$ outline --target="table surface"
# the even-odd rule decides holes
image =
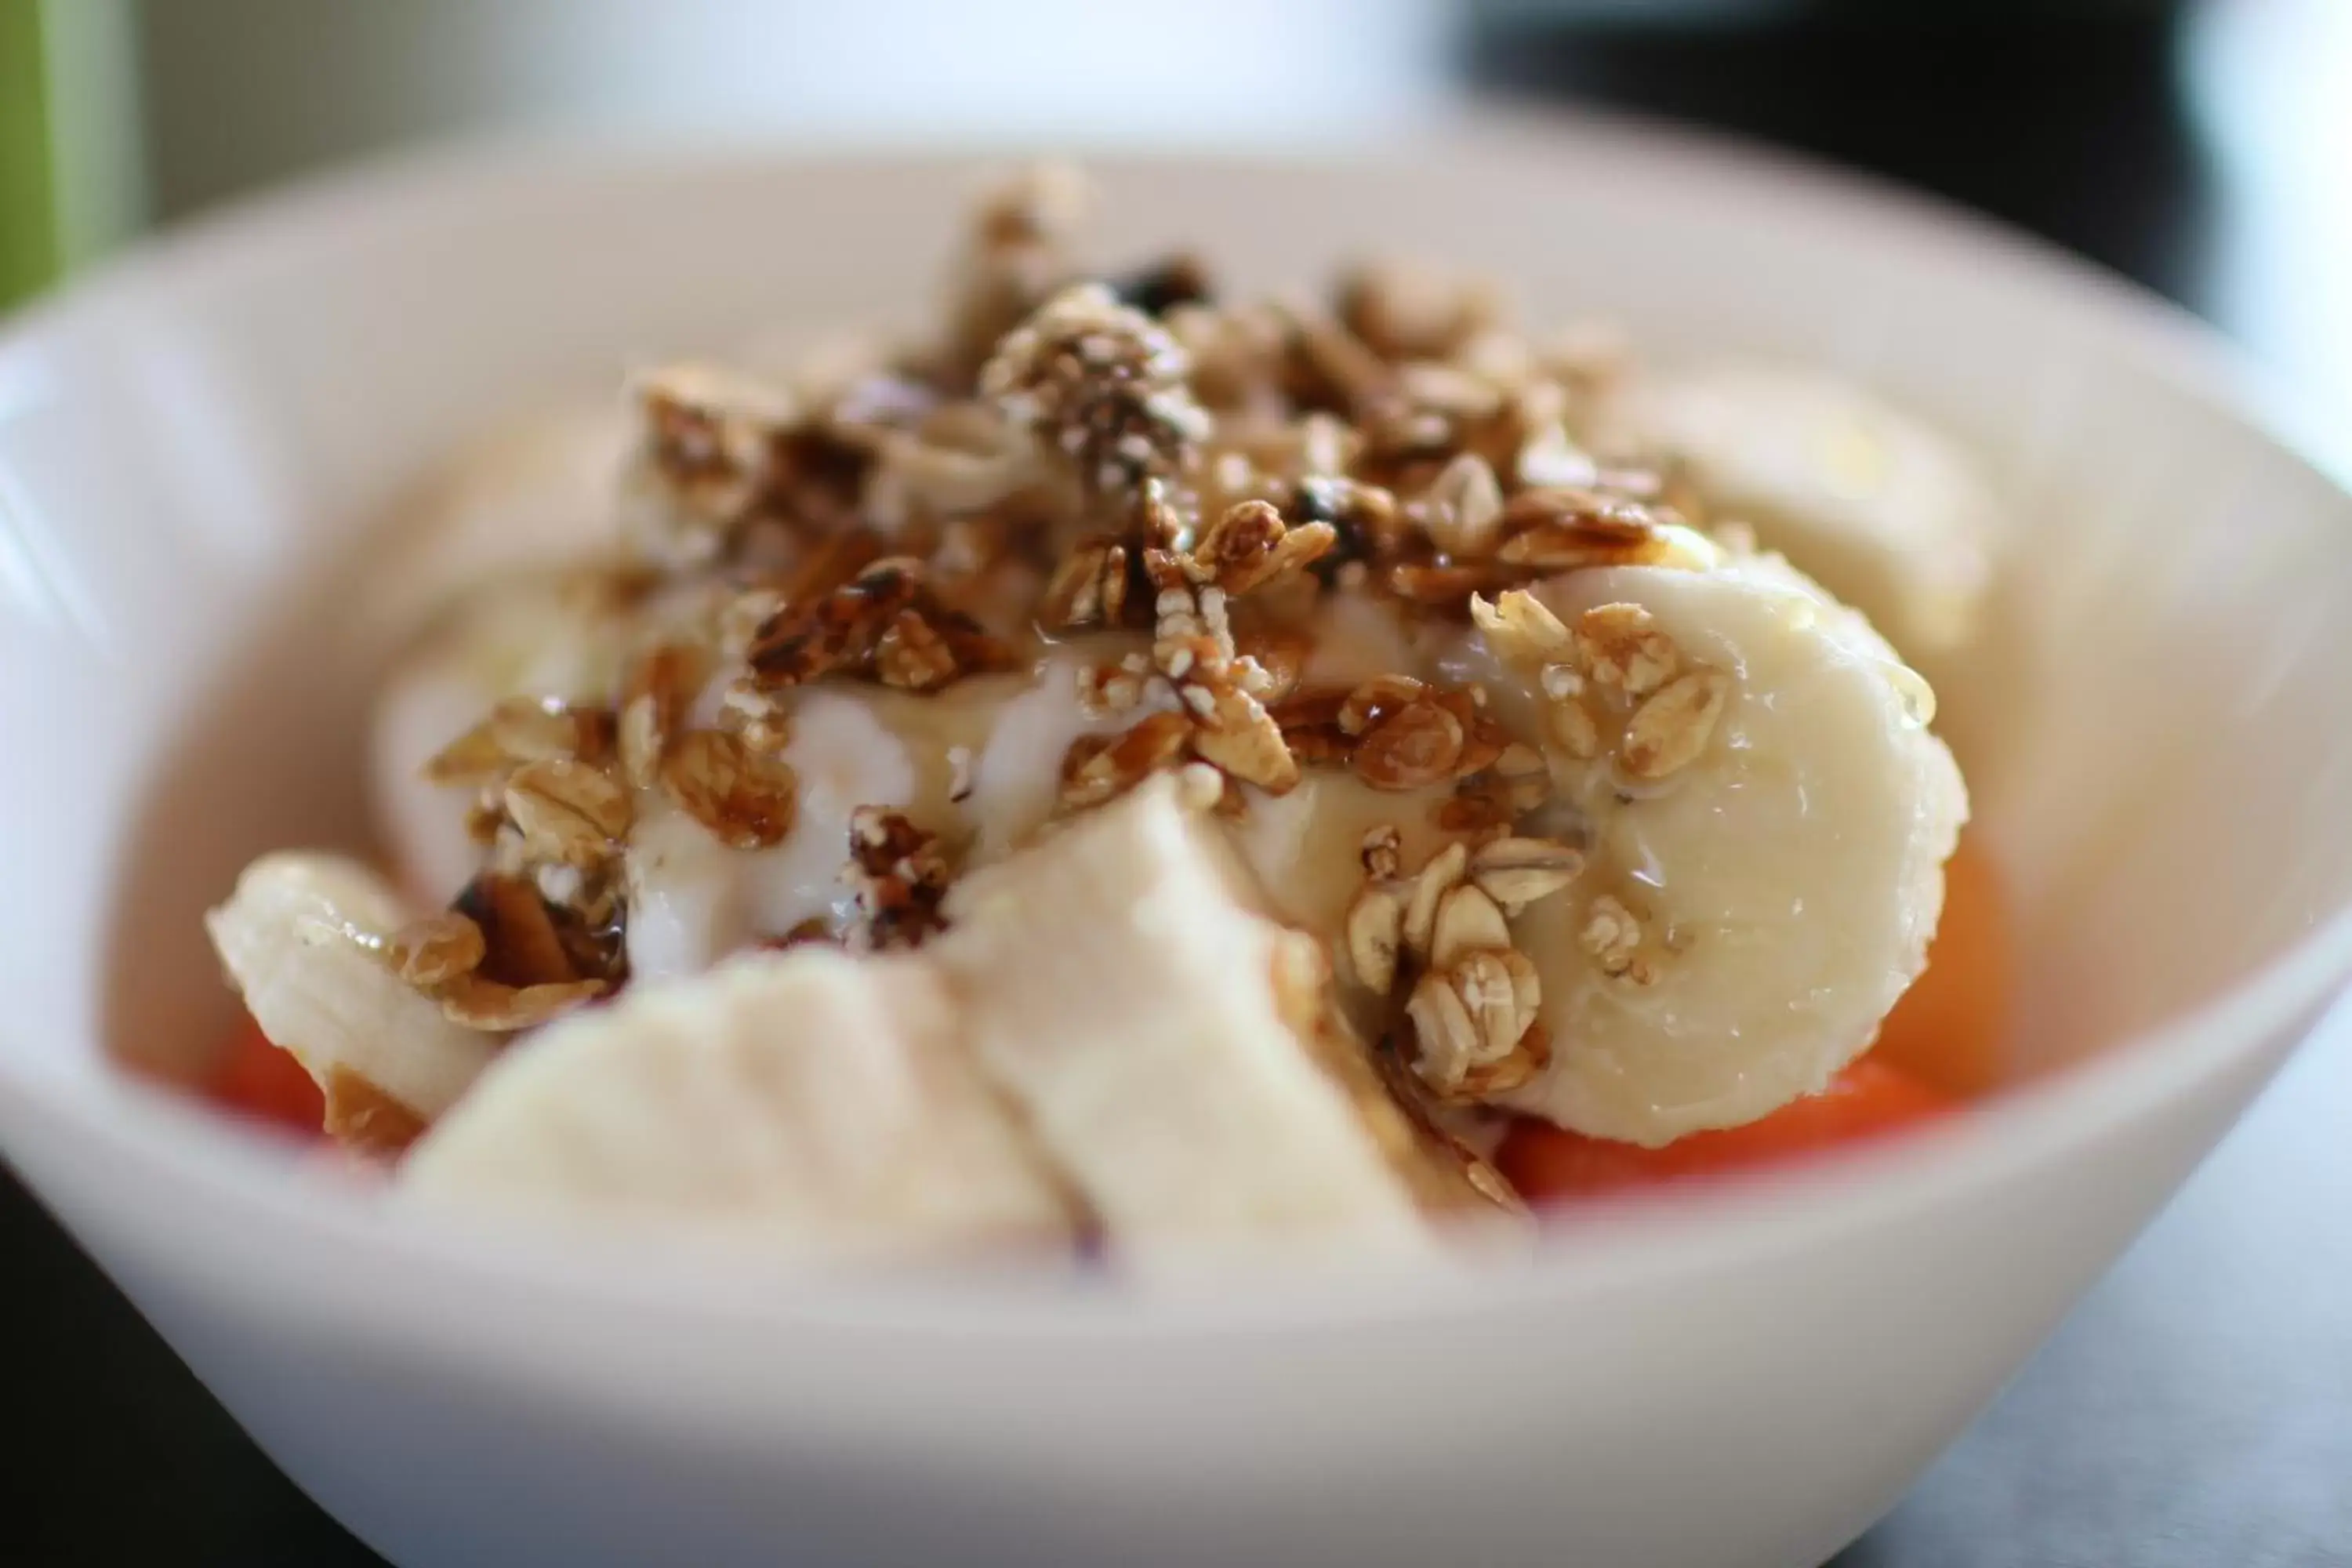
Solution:
[[[1965,1438],[1834,1568],[2242,1568],[2352,1563],[2352,1040],[2350,1007],[2329,1020],[2204,1169]],[[2027,47],[1998,31],[1917,34],[1849,26],[1672,34],[1487,35],[1464,50],[1462,69],[1481,87],[1649,108],[1740,129],[1916,181],[2053,235],[2198,308],[2213,309],[2210,268],[2229,205],[2189,133],[2178,96],[2180,59],[2171,19],[2146,14],[2036,33]],[[278,1474],[22,1189],[0,1173],[0,1405],[16,1438],[0,1472],[0,1563],[300,1563],[309,1568],[376,1563]]]

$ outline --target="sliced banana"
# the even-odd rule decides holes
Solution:
[[[1744,557],[1702,572],[1632,566],[1572,574],[1546,585],[1539,595],[1569,629],[1612,634],[1622,657],[1567,668],[1602,743],[1597,759],[1559,758],[1558,772],[1590,837],[1588,868],[1568,893],[1533,904],[1517,923],[1517,943],[1538,965],[1553,1063],[1517,1102],[1579,1132],[1654,1146],[1688,1131],[1745,1123],[1825,1083],[1872,1040],[1882,1019],[1919,971],[1942,906],[1944,865],[1968,813],[1967,795],[1948,748],[1928,730],[1933,696],[1866,623],[1776,557]],[[1625,635],[1644,631],[1664,640],[1635,645]]]
[[[373,646],[396,645],[456,597],[490,579],[598,562],[616,552],[614,489],[635,435],[635,417],[615,399],[600,396],[521,418],[488,434],[444,466],[381,537],[360,607]]]
[[[744,955],[688,984],[635,989],[612,1005],[572,1016],[513,1047],[466,1100],[415,1147],[400,1169],[400,1190],[414,1201],[517,1212],[769,1247],[799,1255],[910,1254],[1013,1244],[1063,1247],[1074,1237],[1073,1215],[1056,1183],[958,1045],[955,1001],[927,964],[913,959],[852,959],[830,949],[803,948],[787,953]]]
[[[1436,1241],[1408,1180],[1340,1084],[1318,1063],[1313,1035],[1328,1012],[1285,982],[1300,953],[1282,927],[1251,911],[1245,872],[1165,775],[1068,825],[1027,852],[960,882],[950,897],[951,929],[927,950],[950,977],[976,1058],[1021,1108],[1042,1145],[1099,1216],[1115,1258],[1145,1274],[1181,1269],[1207,1252],[1270,1246],[1375,1258],[1427,1257]]]
[[[206,915],[207,931],[231,978],[262,1032],[325,1087],[341,1068],[363,1079],[429,1122],[466,1092],[499,1048],[496,1037],[451,1023],[435,1003],[397,977],[377,956],[377,946],[410,917],[399,896],[373,871],[355,861],[325,853],[283,852],[265,856],[245,869],[228,900]]]
[[[1906,656],[1930,660],[1969,642],[1977,633],[2007,531],[2005,516],[1979,469],[1959,445],[1937,429],[1844,380],[1815,371],[1729,363],[1633,377],[1608,407],[1594,437],[1598,443],[1667,460],[1682,468],[1714,510],[1752,526],[1762,546],[1783,552],[1843,601],[1861,610]]]

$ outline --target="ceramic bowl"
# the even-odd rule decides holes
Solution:
[[[1101,164],[1108,255],[1201,241],[1239,286],[1308,281],[1350,253],[1402,247],[1496,272],[1541,321],[1611,315],[1659,353],[1737,350],[1828,363],[1883,389],[1978,444],[2025,528],[1994,648],[1945,698],[2019,912],[2018,1085],[1948,1127],[1724,1189],[1580,1210],[1528,1261],[1408,1281],[1238,1279],[1218,1292],[1148,1300],[1066,1279],[887,1280],[804,1278],[417,1222],[178,1095],[233,1016],[197,921],[251,853],[285,843],[356,842],[369,584],[354,544],[451,446],[509,413],[612,380],[629,359],[907,312],[929,297],[971,170],[954,163],[541,151],[440,159],[279,197],[138,256],[0,332],[0,1149],[277,1462],[355,1532],[398,1563],[1524,1562],[1803,1568],[1862,1531],[1977,1412],[2210,1148],[2351,969],[2352,501],[2270,432],[2221,356],[2184,320],[2091,269],[1911,201],[1677,137],[1610,127],[1486,130],[1348,162],[1122,160]]]

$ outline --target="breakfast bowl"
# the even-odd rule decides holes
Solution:
[[[1727,353],[1827,367],[1919,412],[1979,453],[2016,531],[1981,647],[1935,675],[1980,833],[2008,885],[2017,981],[2002,1086],[1958,1116],[1800,1165],[1562,1209],[1530,1249],[1409,1274],[1265,1267],[1153,1292],[1065,1268],[798,1270],[710,1249],[502,1228],[381,1203],[373,1179],[236,1124],[191,1096],[236,1017],[202,921],[257,852],[292,843],[363,847],[363,730],[393,580],[369,542],[450,452],[535,405],[600,394],[631,363],[885,319],[922,297],[974,169],[961,161],[530,150],[436,159],[278,197],[141,254],[8,326],[0,344],[0,844],[15,895],[0,913],[0,1151],[274,1460],[354,1533],[399,1563],[1468,1561],[1804,1566],[1860,1533],[1969,1421],[2211,1148],[2352,970],[2352,757],[2338,674],[2352,658],[2352,500],[2278,437],[2223,355],[2172,312],[2074,263],[1906,199],[1654,131],[1496,127],[1360,161],[1119,158],[1098,163],[1103,248],[1129,255],[1205,242],[1232,278],[1273,289],[1398,243],[1493,274],[1541,319],[1605,316],[1647,351]]]

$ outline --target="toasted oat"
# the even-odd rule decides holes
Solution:
[[[1079,284],[1065,289],[1003,339],[981,373],[981,387],[1010,420],[1071,464],[1084,487],[1099,495],[1130,495],[1147,478],[1177,475],[1192,466],[1195,447],[1210,434],[1210,421],[1188,386],[1189,359],[1174,339],[1154,320],[1121,304],[1100,284]]]
[[[1463,880],[1468,863],[1468,846],[1454,840],[1434,853],[1417,874],[1404,913],[1402,934],[1407,948],[1417,960],[1426,960],[1432,948],[1437,912],[1444,897]]]
[[[1636,699],[1645,697],[1671,680],[1682,666],[1682,654],[1674,641],[1657,627],[1653,615],[1643,606],[1627,602],[1596,605],[1581,613],[1572,635],[1575,655],[1582,669],[1598,688]]]
[[[472,972],[481,965],[488,950],[482,929],[467,915],[451,910],[428,916],[403,927],[387,939],[383,951],[383,958],[403,981],[418,989],[429,989]]]
[[[797,814],[798,776],[780,758],[752,750],[739,737],[722,731],[698,730],[680,736],[660,771],[661,784],[673,801],[723,842],[736,848],[755,849],[777,844],[790,833]]]
[[[1359,738],[1365,734],[1377,721],[1424,700],[1431,693],[1428,685],[1416,678],[1392,673],[1363,681],[1350,690],[1333,714],[1333,721],[1343,733]]]
[[[512,1033],[538,1027],[604,994],[608,984],[599,978],[515,987],[475,974],[460,977],[436,991],[444,1016],[457,1024],[488,1032]]]
[[[1360,265],[1343,276],[1338,289],[1338,312],[1342,322],[1372,351],[1391,360],[1441,360],[1452,356],[1464,343],[1498,321],[1501,311],[1497,295],[1489,284],[1458,279],[1425,267],[1390,262]]]
[[[1468,864],[1469,879],[1508,915],[1516,916],[1529,905],[1563,889],[1583,871],[1584,857],[1578,849],[1554,839],[1527,837],[1505,837],[1482,845],[1471,854]]]
[[[1525,588],[1506,591],[1491,602],[1475,595],[1469,603],[1473,622],[1486,636],[1496,654],[1506,661],[1525,670],[1559,662],[1570,658],[1575,645],[1566,626],[1545,605]]]
[[[1448,970],[1471,952],[1509,947],[1510,935],[1501,909],[1496,900],[1471,881],[1453,886],[1439,900],[1433,923],[1429,959],[1433,967]]]
[[[507,814],[523,838],[526,851],[532,858],[583,867],[596,866],[616,854],[633,819],[632,801],[626,790],[604,771],[574,761],[529,763],[509,776],[503,795]]]
[[[516,698],[499,702],[485,719],[445,747],[425,764],[425,778],[439,784],[485,781],[523,763],[556,760],[600,761],[610,752],[615,733],[611,710],[594,705],[576,705],[555,699]]]
[[[1397,893],[1375,881],[1369,881],[1348,909],[1343,930],[1350,967],[1359,984],[1379,996],[1390,994],[1397,979],[1405,905]]]
[[[1601,751],[1601,738],[1599,722],[1590,709],[1580,698],[1567,698],[1554,702],[1546,711],[1546,721],[1550,737],[1571,757],[1586,761],[1597,758]]]
[[[1358,777],[1377,790],[1409,791],[1445,782],[1456,776],[1468,738],[1463,721],[1441,701],[1424,697],[1380,716],[1359,738],[1349,761]]]
[[[1630,778],[1651,781],[1665,778],[1698,759],[1711,738],[1730,691],[1729,677],[1718,670],[1701,668],[1687,672],[1666,683],[1643,702],[1629,718],[1618,751],[1618,766]]]
[[[1428,973],[1416,984],[1405,1008],[1413,1031],[1414,1072],[1443,1100],[1464,1104],[1487,1100],[1526,1084],[1549,1062],[1549,1040],[1538,1017],[1539,994],[1533,967],[1523,956],[1507,949],[1471,952],[1451,969]]]

